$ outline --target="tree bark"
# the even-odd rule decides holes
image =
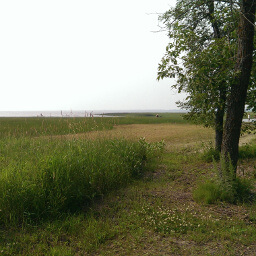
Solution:
[[[219,25],[217,21],[214,16],[215,9],[214,4],[214,0],[208,0],[207,4],[208,6],[209,13],[209,17],[213,30],[214,34],[214,38],[221,38],[220,26]]]
[[[215,149],[219,152],[221,152],[221,149],[223,137],[223,132],[224,128],[223,127],[225,111],[226,97],[226,90],[225,85],[224,87],[219,89],[220,93],[220,100],[219,105],[216,111],[215,118]]]
[[[222,154],[227,164],[230,160],[235,172],[234,175],[236,174],[237,163],[238,159],[238,150],[241,127],[247,93],[251,71],[252,66],[253,48],[254,29],[255,16],[256,0],[242,0],[241,5],[240,20],[238,30],[238,50],[236,60],[237,58],[235,69],[235,78],[234,82],[231,87],[231,91],[228,99],[227,106],[227,113],[225,125],[224,130],[222,146]]]
[[[218,109],[216,113],[215,120],[215,150],[219,152],[221,152],[221,148],[223,136],[223,117],[222,113],[219,112],[222,112]]]
[[[215,116],[215,149],[220,152],[221,152],[221,148],[223,136],[223,127],[225,110],[226,98],[226,87],[224,86],[219,88],[220,96],[219,105],[216,111]],[[219,39],[221,38],[221,34],[220,27],[217,21],[214,16],[215,9],[214,4],[214,0],[210,0],[207,2],[209,14],[209,19],[211,23],[213,30],[213,34],[215,39]]]

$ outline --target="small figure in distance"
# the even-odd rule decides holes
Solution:
[[[157,113],[156,115],[157,119],[159,116]]]
[[[248,114],[248,120],[250,123],[250,114]]]

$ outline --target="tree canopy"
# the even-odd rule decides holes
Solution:
[[[173,87],[180,91],[186,92],[188,96],[183,102],[178,102],[178,106],[189,111],[185,117],[195,122],[203,123],[206,126],[211,126],[215,127],[216,135],[216,147],[220,152],[222,140],[224,111],[226,106],[226,100],[230,85],[232,81],[234,72],[236,45],[236,29],[238,21],[238,10],[232,6],[232,8],[225,2],[216,1],[210,0],[206,1],[178,0],[176,6],[165,13],[160,17],[171,41],[166,48],[166,52],[158,68],[158,79],[162,79],[167,77],[176,78],[176,83]]]
[[[203,123],[207,126],[214,125],[216,133],[216,148],[220,150],[222,144],[222,151],[225,156],[230,155],[233,166],[236,166],[238,148],[237,130],[240,134],[242,120],[241,111],[244,105],[248,89],[248,105],[252,104],[255,93],[253,89],[255,86],[252,79],[250,84],[253,50],[255,4],[255,0],[242,0],[238,1],[226,0],[200,0],[196,1],[190,0],[178,0],[176,6],[160,16],[168,35],[170,42],[166,48],[166,52],[158,68],[158,79],[168,78],[176,78],[176,83],[173,87],[188,94],[187,99],[183,102],[179,102],[179,106],[190,111],[186,117]],[[227,121],[225,125],[224,138],[223,137],[223,121],[225,110],[227,113]],[[235,145],[228,141],[230,136],[235,136]],[[237,131],[232,130],[230,126],[231,122]],[[234,101],[238,107],[235,107]],[[236,112],[237,117],[234,116]]]

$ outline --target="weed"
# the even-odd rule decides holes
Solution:
[[[186,211],[182,211],[182,212],[176,209],[168,209],[161,207],[154,208],[152,207],[144,207],[138,214],[142,216],[144,218],[145,224],[153,228],[155,231],[166,234],[169,233],[178,233],[182,234],[187,233],[187,231],[192,229],[196,226],[195,225],[189,221],[189,213]]]

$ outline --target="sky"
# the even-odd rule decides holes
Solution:
[[[153,32],[159,30],[157,13],[163,13],[175,4],[175,0],[82,0],[13,0],[11,1],[0,1],[0,89],[0,111],[63,110],[168,110],[177,109],[175,102],[185,97],[171,89],[171,85],[175,83],[171,78],[157,82],[157,68],[168,43],[168,38],[165,32]]]

